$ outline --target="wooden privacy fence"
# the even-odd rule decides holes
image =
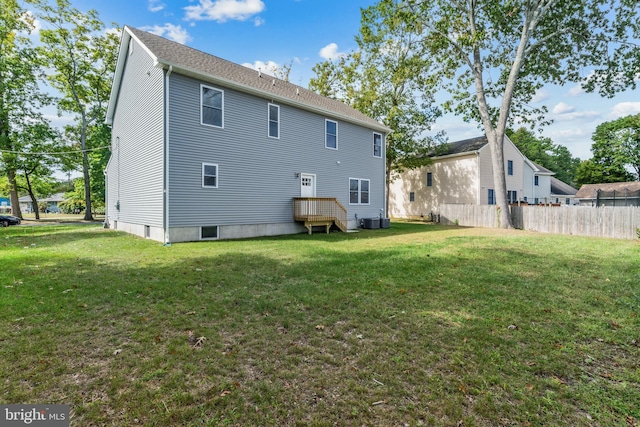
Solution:
[[[640,229],[640,207],[627,206],[623,207],[576,207],[526,206],[511,206],[511,215],[515,228],[546,233],[591,236],[630,239],[638,238],[638,229]],[[497,207],[493,205],[442,205],[439,213],[441,224],[494,228],[499,227],[497,217]]]

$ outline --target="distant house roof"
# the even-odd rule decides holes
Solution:
[[[530,162],[534,165],[534,169],[537,168],[536,172],[539,174],[546,174],[550,175],[554,174],[554,172],[532,161]]]
[[[563,195],[570,196],[575,195],[579,191],[570,185],[565,183],[554,177],[550,177],[551,190],[551,194],[556,195]]]
[[[126,60],[126,51],[130,38],[137,40],[154,60],[156,67],[167,69],[202,80],[213,82],[247,93],[284,103],[332,117],[364,126],[386,133],[391,130],[381,123],[340,101],[319,95],[307,89],[249,68],[141,30],[125,25],[122,35],[122,40],[106,117],[108,125],[112,122],[122,74]]]
[[[436,148],[431,155],[435,157],[452,155],[478,151],[488,144],[488,140],[486,136],[482,136],[453,142],[448,142]]]
[[[64,201],[64,193],[60,192],[44,198],[38,198],[37,201],[40,202],[60,202]],[[27,195],[28,196],[23,196],[19,198],[19,202],[22,203],[30,203],[32,202],[31,197]]]
[[[614,191],[622,193],[626,191],[631,192],[640,191],[640,182],[634,182],[605,183],[595,184],[583,184],[576,194],[576,198],[583,199],[596,199],[598,190],[604,192],[612,192]]]

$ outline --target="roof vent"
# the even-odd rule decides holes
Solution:
[[[261,68],[258,68],[259,75],[258,75],[260,79],[262,77],[261,70]]]
[[[298,95],[300,95],[299,88],[296,88],[296,95],[300,96]]]
[[[275,86],[275,79],[273,79],[272,82],[272,86]]]

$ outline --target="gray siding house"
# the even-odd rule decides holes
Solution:
[[[385,138],[389,128],[339,101],[320,96],[306,89],[149,33],[127,26],[123,32],[106,121],[112,128],[112,152],[106,171],[106,223],[108,227],[167,243],[198,240],[236,238],[310,232],[313,225],[336,226],[343,230],[357,227],[359,218],[379,216],[385,209]]]

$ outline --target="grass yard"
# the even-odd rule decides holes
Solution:
[[[0,228],[0,403],[70,403],[73,426],[284,426],[637,426],[640,413],[640,242],[393,222],[392,229],[342,233],[285,236],[247,240],[176,244],[170,247],[92,225]]]

